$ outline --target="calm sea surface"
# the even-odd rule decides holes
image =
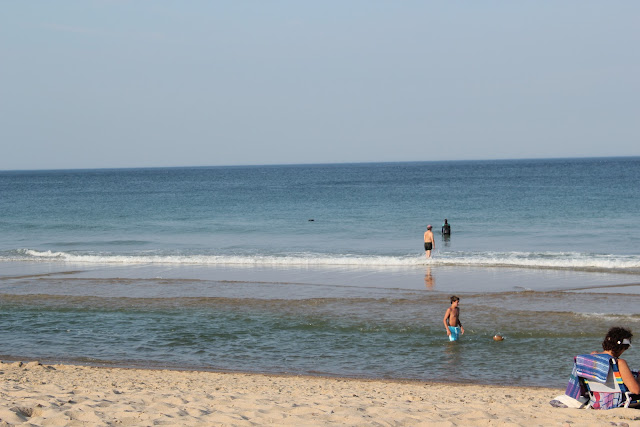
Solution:
[[[607,328],[617,324],[640,332],[640,158],[573,159],[190,168],[179,168],[0,172],[0,358],[99,364],[410,379],[565,386],[573,355],[598,349]],[[467,332],[459,343],[448,343],[442,320],[451,293],[461,297],[461,317]],[[434,225],[436,248],[431,260],[425,260],[421,239],[428,223]],[[634,346],[625,356],[635,370],[640,367],[640,351]],[[452,236],[446,239],[438,234],[445,217],[452,225]],[[490,338],[498,332],[507,338],[498,344]]]

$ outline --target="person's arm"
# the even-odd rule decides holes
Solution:
[[[447,309],[447,310],[443,319],[443,322],[448,336],[450,336],[451,332],[449,329],[448,320],[450,313],[451,308]]]
[[[460,319],[460,313],[458,313],[458,326],[460,326],[461,330],[461,334],[464,334],[464,327],[463,327],[461,322]]]
[[[632,373],[626,361],[622,359],[618,359],[618,366],[623,382],[629,391],[634,394],[640,394],[640,385],[635,378]]]

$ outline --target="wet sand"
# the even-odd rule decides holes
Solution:
[[[292,296],[291,287],[299,298],[315,293],[326,295],[326,288],[336,297],[362,292],[395,290],[452,293],[495,293],[529,291],[545,292],[552,291],[580,291],[631,294],[640,295],[640,275],[576,270],[499,267],[487,267],[432,265],[405,267],[381,266],[331,266],[226,264],[210,265],[138,264],[46,263],[17,261],[0,263],[0,293],[25,294],[36,293],[102,296],[103,288],[90,286],[92,281],[100,280],[102,285],[109,281],[109,296],[153,297],[190,296],[220,296],[203,294],[203,289],[195,285],[197,281],[214,281],[235,284],[238,289],[244,284],[279,284],[283,290],[280,295],[271,287],[266,298],[286,298]],[[132,296],[130,282],[122,283],[125,279],[145,281],[164,281],[161,296],[154,287],[139,287]],[[252,288],[250,296],[261,297]],[[194,282],[194,287],[184,286],[188,281]],[[308,291],[297,292],[308,286]],[[76,282],[64,282],[69,278]],[[178,283],[172,289],[171,283]],[[77,285],[83,280],[82,286]]]

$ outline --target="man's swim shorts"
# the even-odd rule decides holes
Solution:
[[[459,337],[461,329],[460,327],[455,327],[449,326],[449,329],[451,333],[449,337],[449,340],[452,341],[457,341]]]
[[[432,250],[432,243],[430,242],[425,242],[424,245],[425,251],[430,250]]]

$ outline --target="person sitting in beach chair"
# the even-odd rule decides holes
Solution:
[[[631,346],[632,333],[625,328],[615,327],[610,329],[602,344],[604,352],[579,355],[574,358],[574,367],[565,394],[574,399],[581,400],[588,399],[588,406],[594,409],[610,409],[620,407],[640,407],[640,385],[637,379],[638,373],[630,370],[626,360],[618,358]]]

